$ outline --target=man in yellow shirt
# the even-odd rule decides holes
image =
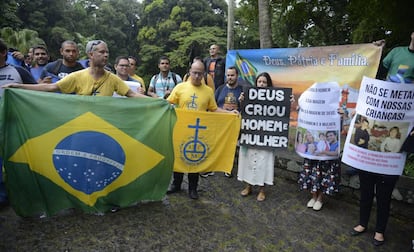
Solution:
[[[90,61],[89,68],[72,73],[55,83],[51,84],[43,84],[31,85],[14,83],[3,86],[4,87],[20,88],[38,91],[69,93],[73,93],[81,95],[112,96],[114,92],[122,96],[133,97],[145,97],[147,96],[132,91],[125,82],[114,74],[107,71],[104,68],[108,61],[109,51],[106,43],[101,40],[92,40],[87,43],[86,48],[86,52]]]
[[[202,82],[205,70],[203,62],[197,61],[192,64],[189,72],[191,77],[189,81],[178,84],[172,91],[167,100],[169,102],[179,108],[190,110],[204,111],[228,113],[238,113],[238,111],[229,111],[219,108],[216,103],[213,90]],[[198,195],[197,190],[199,175],[198,173],[188,173],[189,189],[189,197],[192,199],[198,199]],[[183,173],[174,172],[174,179],[170,189],[166,192],[169,194],[181,191],[181,186],[183,179]]]
[[[145,94],[146,88],[145,83],[143,78],[136,74],[137,64],[138,62],[136,58],[132,56],[128,56],[128,61],[129,59],[130,66],[128,69],[128,73],[130,76],[132,78],[139,82],[141,85],[141,89]]]

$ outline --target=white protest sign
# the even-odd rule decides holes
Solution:
[[[317,160],[330,160],[339,158],[340,144],[339,140],[340,122],[340,118],[338,111],[340,96],[340,88],[338,82],[326,82],[324,83],[315,83],[302,94],[299,99],[299,108],[297,130],[295,140],[295,149],[298,155],[302,157]]]
[[[141,87],[141,83],[136,81],[124,81],[129,87],[131,90],[137,93],[139,93],[139,91]],[[124,97],[125,99],[125,96],[121,96],[119,95],[115,92],[114,91],[113,97]]]
[[[412,127],[414,120],[414,85],[389,82],[364,77],[361,84],[356,110],[356,115],[352,120],[345,144],[343,153],[342,162],[359,169],[380,174],[395,175],[401,175],[404,168],[406,153],[399,153],[401,145]]]

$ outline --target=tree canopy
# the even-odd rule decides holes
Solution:
[[[102,39],[108,43],[111,63],[118,55],[132,55],[139,59],[138,73],[147,79],[158,71],[157,66],[158,59],[162,54],[170,57],[173,70],[180,74],[184,74],[192,58],[197,55],[207,56],[209,44],[218,43],[225,53],[227,26],[227,4],[225,0],[145,0],[141,1],[131,0],[10,0],[3,4],[0,11],[1,37],[12,46],[26,53],[29,47],[35,43],[46,43],[53,60],[59,57],[60,43],[68,39],[76,41],[80,46],[84,58],[83,48],[89,39]],[[269,10],[266,15],[270,17],[270,41],[265,42],[267,46],[280,47],[316,46],[371,42],[385,37],[388,49],[398,45],[408,44],[410,35],[414,29],[410,21],[414,3],[410,0],[284,0],[241,0],[234,11],[235,15],[234,30],[234,49],[260,48],[260,38],[269,40],[269,37],[259,33],[259,9]]]

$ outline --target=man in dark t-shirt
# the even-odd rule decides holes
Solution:
[[[210,56],[204,59],[204,63],[206,71],[213,79],[214,80],[215,88],[216,89],[220,86],[224,84],[225,76],[225,58],[221,57],[220,54],[220,46],[216,44],[214,44],[210,46],[209,50],[209,54]]]
[[[368,143],[370,139],[370,136],[368,131],[369,127],[369,123],[367,119],[363,118],[362,120],[361,118],[361,126],[360,128],[356,128],[354,137],[354,141],[356,145],[362,148],[368,149]]]
[[[63,78],[67,75],[73,72],[80,70],[84,68],[77,60],[79,56],[79,52],[77,44],[73,41],[67,40],[62,43],[61,47],[60,52],[63,58],[47,64],[44,68],[40,76],[40,83],[54,83]]]

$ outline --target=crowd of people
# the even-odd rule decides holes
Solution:
[[[26,55],[14,50],[8,50],[7,45],[0,39],[0,76],[8,76],[0,79],[0,98],[6,88],[19,88],[31,90],[85,95],[112,96],[116,93],[121,96],[140,98],[161,98],[180,108],[223,113],[239,113],[243,102],[243,84],[239,83],[238,69],[232,66],[225,67],[225,59],[220,54],[220,47],[214,43],[209,50],[210,56],[204,59],[195,57],[188,72],[184,78],[171,71],[170,59],[165,56],[160,57],[158,63],[159,73],[154,74],[146,87],[144,80],[136,74],[137,58],[130,56],[118,56],[113,64],[115,73],[109,72],[108,61],[109,51],[106,43],[101,40],[90,40],[86,46],[87,59],[79,61],[79,51],[76,43],[72,41],[63,41],[60,51],[62,58],[50,63],[48,49],[42,45],[32,47]],[[361,197],[360,202],[360,221],[350,232],[353,237],[368,230],[368,223],[374,196],[377,200],[377,219],[373,241],[376,246],[382,245],[385,241],[384,235],[390,209],[391,195],[399,176],[371,173],[355,167],[359,172]],[[265,185],[273,185],[275,150],[265,150],[241,145],[238,156],[238,164],[237,179],[245,183],[245,187],[240,193],[244,198],[252,193],[254,186],[259,186],[259,191],[256,198],[259,202],[266,200]],[[340,175],[340,159],[326,160],[310,159],[304,158],[302,171],[299,175],[298,181],[300,189],[309,190],[313,196],[305,205],[317,211],[323,207],[323,195],[332,195],[338,191]],[[409,46],[395,48],[384,58],[382,66],[388,70],[386,80],[403,83],[414,83],[414,31]],[[320,132],[317,142],[311,132],[297,132],[297,151],[316,155],[339,155],[338,134],[334,131]],[[368,148],[369,135],[366,130],[369,126],[369,121],[361,120],[362,127],[357,129],[354,140],[355,144],[363,148]],[[214,173],[209,172],[204,174],[192,173],[188,174],[189,187],[188,194],[191,199],[199,199],[197,189],[199,176],[206,178]],[[267,88],[273,86],[271,76],[267,72],[257,75],[255,85],[259,88]],[[396,137],[400,141],[398,128],[393,128],[382,149],[395,151]],[[174,172],[173,181],[167,192],[169,194],[180,192],[184,174]],[[195,95],[199,97],[194,108],[187,106],[190,96]],[[0,183],[0,201],[7,201],[4,184]],[[134,91],[125,81],[139,83]],[[376,41],[376,45],[383,46],[385,41]],[[232,174],[227,172],[226,176],[230,178]],[[326,177],[335,178],[327,181]]]

